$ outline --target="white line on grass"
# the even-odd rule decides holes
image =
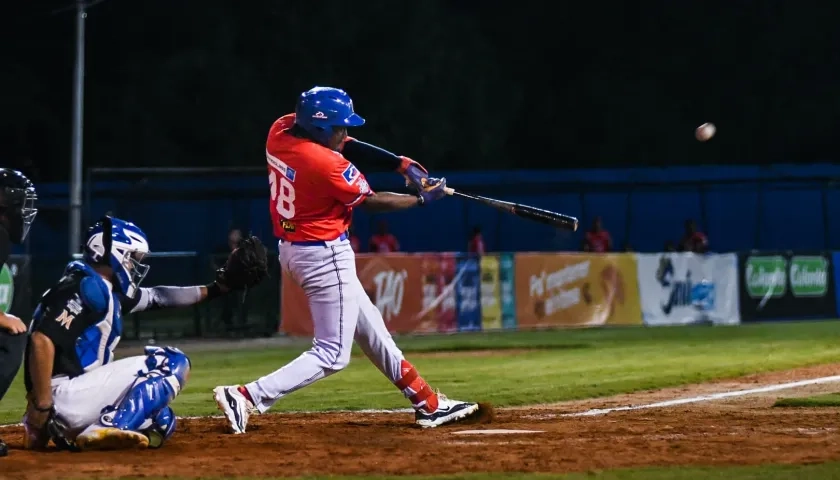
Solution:
[[[564,417],[574,417],[602,415],[613,412],[669,407],[678,405],[708,401],[721,399],[775,391],[800,387],[805,386],[835,382],[840,381],[840,375],[772,385],[751,389],[731,391],[685,398],[670,400],[648,404],[599,409],[592,409],[587,411],[574,413],[562,414],[557,416]]]

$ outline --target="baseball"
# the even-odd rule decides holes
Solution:
[[[704,142],[712,138],[716,131],[716,126],[712,123],[704,123],[697,128],[695,135],[698,141]]]

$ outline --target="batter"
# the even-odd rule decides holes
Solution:
[[[415,410],[415,422],[422,427],[436,427],[465,418],[478,410],[478,404],[453,400],[433,390],[405,358],[388,331],[381,314],[368,297],[356,273],[355,257],[347,235],[354,208],[359,207],[378,212],[395,211],[424,205],[444,196],[445,179],[429,178],[427,170],[418,163],[347,136],[347,128],[364,125],[364,119],[354,112],[352,100],[343,89],[316,87],[301,94],[294,113],[281,117],[270,128],[266,146],[270,192],[270,210],[275,234],[279,239],[279,258],[283,272],[301,286],[308,298],[314,325],[313,347],[286,366],[246,385],[215,387],[214,398],[236,434],[245,433],[249,417],[254,412],[263,413],[284,396],[341,370],[349,364],[353,340],[373,363],[410,401]],[[390,164],[417,190],[417,196],[386,192],[374,193],[364,176],[352,162]]]

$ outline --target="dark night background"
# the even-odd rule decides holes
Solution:
[[[87,27],[84,166],[261,166],[265,135],[273,119],[292,110],[297,93],[318,84],[345,88],[368,123],[354,135],[419,160],[432,169],[553,168],[695,164],[831,161],[837,151],[836,124],[840,103],[837,82],[840,60],[836,23],[840,6],[787,2],[714,1],[665,1],[588,3],[423,1],[404,8],[385,1],[338,2],[106,0],[89,10]],[[6,8],[3,39],[1,157],[8,166],[22,168],[38,181],[68,181],[70,168],[72,75],[74,58],[74,9],[52,14],[54,9],[73,6],[66,1],[20,1]],[[718,136],[704,145],[693,139],[694,127],[709,120],[718,126]]]

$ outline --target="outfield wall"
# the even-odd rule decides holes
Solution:
[[[504,253],[477,257],[458,253],[362,254],[357,257],[357,272],[369,296],[382,313],[392,333],[427,333],[621,325],[737,324],[763,321],[838,318],[840,252],[810,251],[755,251],[737,253],[697,255],[689,253],[646,254],[634,253]],[[270,256],[270,277],[246,296],[229,296],[192,308],[156,311],[125,315],[123,339],[269,335],[278,332],[299,336],[313,335],[307,302],[300,288],[282,275],[274,255]],[[30,319],[34,304],[48,285],[41,276],[52,282],[63,266],[47,264],[27,255],[13,255],[0,275],[0,309]],[[153,265],[145,285],[186,285],[206,282],[215,267],[207,258],[166,256],[149,260]]]
[[[837,317],[840,291],[834,276],[840,275],[840,253],[818,252],[745,252],[721,254],[665,253],[653,254],[624,253],[606,254],[584,253],[503,253],[479,257],[461,253],[358,255],[357,271],[368,295],[381,312],[392,333],[448,333],[469,331],[621,325],[677,325],[700,324],[730,325],[758,321],[808,319]],[[284,277],[281,282],[281,332],[296,336],[312,336],[312,323],[304,293],[291,279]]]

